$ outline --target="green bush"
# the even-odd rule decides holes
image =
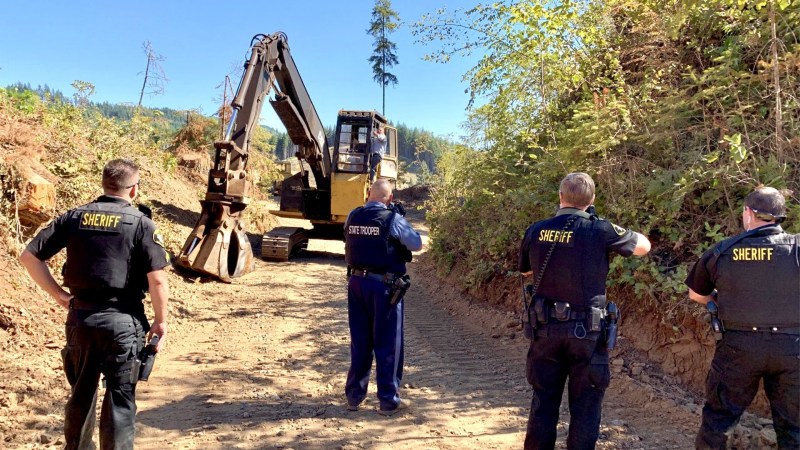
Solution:
[[[481,284],[496,274],[514,270],[521,237],[528,224],[551,216],[557,206],[557,184],[568,171],[587,171],[597,182],[597,210],[601,216],[648,235],[655,246],[648,259],[614,259],[611,287],[656,302],[686,299],[683,283],[687,269],[704,250],[725,236],[740,233],[742,199],[758,184],[794,190],[786,226],[791,232],[800,232],[800,152],[798,88],[800,84],[800,14],[797,3],[765,2],[743,10],[738,3],[721,1],[681,2],[608,0],[552,2],[501,2],[475,8],[459,17],[429,16],[415,30],[422,41],[443,41],[441,50],[430,57],[445,60],[465,49],[483,48],[487,54],[466,76],[475,97],[486,97],[486,103],[470,112],[471,141],[478,150],[463,148],[446,149],[437,162],[438,172],[429,209],[433,253],[447,268],[460,263],[469,268],[465,285]],[[770,8],[774,9],[778,45],[771,51]],[[463,29],[465,24],[477,32],[464,38]],[[779,121],[776,105],[780,102],[782,110]]]

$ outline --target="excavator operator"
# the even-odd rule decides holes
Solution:
[[[373,132],[370,151],[370,176],[369,180],[371,184],[374,181],[377,168],[378,165],[381,161],[387,145],[387,139],[384,130],[384,124],[378,123]]]

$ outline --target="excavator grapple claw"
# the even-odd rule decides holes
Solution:
[[[202,207],[201,215],[184,245],[177,259],[177,265],[184,268],[216,278],[224,282],[231,282],[233,278],[239,277],[253,270],[254,266],[254,259],[251,246],[240,220],[241,211],[245,205],[236,203],[213,201],[201,201]]]

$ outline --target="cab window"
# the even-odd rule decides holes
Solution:
[[[339,144],[337,151],[337,171],[350,172],[361,173],[366,170],[367,138],[368,127],[362,124],[342,123],[338,140]]]

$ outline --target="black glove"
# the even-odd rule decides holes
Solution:
[[[147,217],[151,219],[152,219],[152,211],[149,207],[142,204],[137,204],[137,209],[141,212]]]

